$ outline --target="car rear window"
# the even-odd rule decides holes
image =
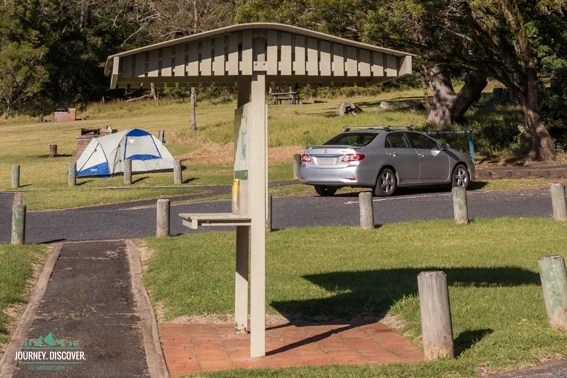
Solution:
[[[324,143],[324,145],[337,145],[360,146],[365,146],[369,144],[379,134],[375,133],[343,133],[336,136],[330,140]]]

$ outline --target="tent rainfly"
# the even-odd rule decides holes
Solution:
[[[76,177],[95,176],[109,176],[113,174],[123,172],[123,166],[122,162],[127,159],[132,160],[132,172],[143,172],[173,169],[174,162],[174,158],[164,145],[155,137],[146,131],[139,129],[129,129],[120,132],[92,139],[77,161]]]

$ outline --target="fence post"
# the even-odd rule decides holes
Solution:
[[[14,189],[19,188],[20,184],[20,165],[15,164],[13,165],[12,166],[12,178],[11,187]]]
[[[176,185],[180,185],[182,182],[182,169],[181,162],[180,160],[176,160],[175,159],[173,168],[174,180],[174,184]]]
[[[362,229],[374,229],[374,217],[372,197],[372,192],[361,192],[359,195],[360,224]]]
[[[562,221],[567,221],[567,209],[565,193],[565,186],[559,183],[555,183],[551,185],[551,192],[553,211],[553,216],[555,220]]]
[[[26,213],[26,205],[21,203],[15,204],[12,208],[12,225],[11,240],[11,244],[20,245],[25,243],[25,235]]]
[[[159,130],[158,138],[161,143],[165,144],[165,131],[163,130]]]
[[[468,224],[469,221],[468,216],[468,211],[466,191],[465,187],[455,187],[452,189],[453,199],[454,216],[456,224]]]
[[[560,256],[544,256],[538,259],[538,263],[540,270],[540,277],[543,291],[546,310],[550,324],[554,328],[563,331],[567,331],[567,274],[564,259]]]
[[[68,170],[68,186],[71,187],[75,186],[76,184],[76,162],[71,162],[73,163],[69,163]]]
[[[452,326],[450,306],[448,291],[446,274],[441,271],[434,271],[432,272],[421,272],[418,276],[418,286],[423,344],[425,356],[426,360],[433,360],[441,358],[454,358]]]
[[[156,237],[165,237],[170,235],[170,199],[158,199],[157,202],[156,230]]]
[[[132,184],[132,161],[128,159],[127,159],[123,161],[123,165],[124,183],[128,185]]]
[[[293,157],[293,179],[299,179],[299,170],[301,163],[301,155],[299,154],[294,154]]]

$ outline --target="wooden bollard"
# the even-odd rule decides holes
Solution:
[[[15,192],[14,194],[12,206],[13,207],[24,204],[23,195],[23,193],[21,192]]]
[[[52,144],[50,145],[49,146],[49,153],[48,157],[56,157],[58,156],[57,149],[58,146],[56,144]]]
[[[266,216],[267,214],[266,221],[266,230],[267,232],[271,232],[272,230],[272,195],[268,195],[267,202],[267,211]]]
[[[423,345],[426,360],[435,360],[441,358],[454,358],[454,353],[451,314],[446,275],[443,271],[434,271],[432,272],[421,272],[418,276],[418,286],[422,331]]]
[[[374,229],[374,217],[372,196],[372,192],[361,192],[359,195],[360,222],[361,229]]]
[[[132,161],[128,159],[127,159],[123,161],[123,165],[124,183],[128,185],[132,184]]]
[[[560,256],[544,256],[537,260],[540,270],[540,276],[544,297],[545,306],[550,324],[553,328],[563,331],[567,331],[567,274],[564,259]]]
[[[559,183],[551,184],[551,194],[553,210],[553,216],[555,220],[562,221],[567,221],[567,209],[565,191],[565,186]]]
[[[174,184],[176,185],[180,185],[182,182],[182,169],[181,162],[180,160],[176,160],[175,159],[173,168],[174,180]]]
[[[20,245],[25,243],[25,235],[26,213],[26,204],[19,204],[12,207],[12,225],[11,240],[11,244]]]
[[[163,130],[159,130],[158,137],[159,141],[164,144],[165,144],[165,131]]]
[[[452,189],[453,201],[454,216],[456,224],[468,224],[469,221],[468,216],[468,209],[466,191],[465,187],[455,187]]]
[[[12,176],[11,187],[14,189],[19,188],[20,184],[20,165],[14,164],[16,165],[12,165]]]
[[[170,199],[158,199],[157,202],[156,227],[156,237],[165,237],[170,235]]]
[[[74,187],[76,184],[76,162],[71,162],[73,163],[69,163],[67,175],[68,181],[68,186],[70,187]]]
[[[294,154],[293,157],[293,179],[299,179],[300,177],[299,173],[299,169],[301,165],[301,155],[299,154]]]

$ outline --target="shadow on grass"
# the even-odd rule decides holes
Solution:
[[[142,176],[144,177],[135,178],[137,179],[132,179],[132,184],[134,184],[147,179],[150,177],[148,176]]]
[[[446,187],[440,186],[427,186],[423,187],[403,188],[398,188],[392,197],[401,197],[410,195],[429,194],[433,193],[446,194],[452,194],[451,190],[447,189]],[[370,189],[359,188],[361,189],[344,193],[335,194],[335,197],[343,197],[345,198],[358,197],[361,192],[370,191],[372,190]],[[467,189],[467,191],[474,191],[479,190],[483,188],[488,185],[488,182],[482,181],[476,181],[471,183]]]
[[[386,315],[394,303],[405,297],[418,295],[417,278],[420,272],[441,270],[446,273],[448,286],[483,287],[507,287],[523,285],[538,285],[540,281],[537,273],[516,267],[482,268],[458,268],[425,267],[418,269],[411,268],[350,272],[336,272],[303,276],[303,278],[329,291],[338,293],[331,297],[314,299],[273,302],[269,304],[295,325],[321,323],[345,324],[344,330],[379,321]],[[490,329],[463,332],[457,337],[455,351],[459,354],[470,348],[485,336],[491,333]],[[320,334],[314,342],[321,339]],[[333,332],[339,332],[342,328]]]
[[[474,345],[485,337],[495,332],[491,329],[479,329],[481,330],[466,331],[461,333],[455,338],[454,343],[454,353],[455,357],[459,357],[463,352],[473,347]]]

